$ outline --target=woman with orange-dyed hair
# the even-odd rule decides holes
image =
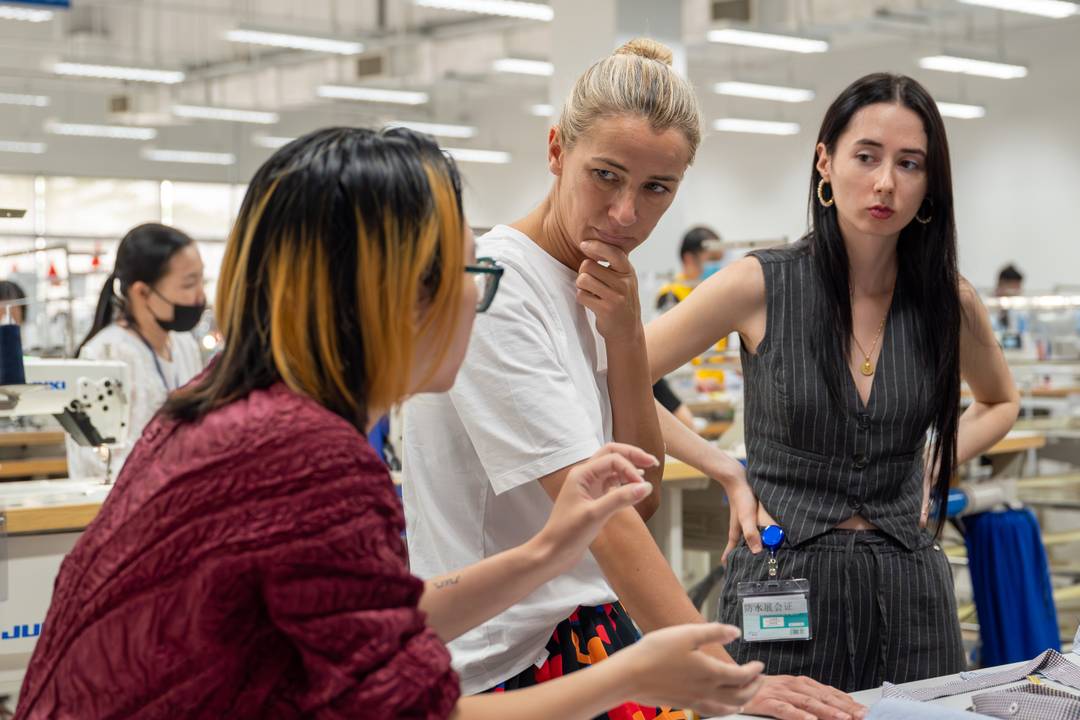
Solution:
[[[46,622],[22,688],[17,718],[466,718],[589,718],[624,700],[693,706],[715,715],[747,702],[757,690],[760,663],[737,668],[697,652],[701,644],[731,641],[738,631],[718,624],[674,627],[656,633],[600,666],[533,689],[463,700],[444,643],[493,616],[578,561],[607,518],[649,494],[638,470],[657,461],[640,449],[612,443],[572,471],[543,530],[523,545],[425,583],[409,574],[400,533],[404,524],[389,474],[361,434],[370,420],[411,393],[448,390],[463,359],[474,315],[492,302],[501,268],[473,256],[473,241],[462,214],[458,172],[432,139],[405,130],[375,131],[339,128],[314,132],[282,148],[255,174],[231,235],[220,274],[216,310],[226,347],[211,369],[173,396],[137,443],[105,504],[62,566]]]

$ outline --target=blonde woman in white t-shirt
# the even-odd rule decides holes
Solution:
[[[203,263],[195,242],[180,230],[160,224],[142,224],[129,231],[119,244],[113,272],[106,281],[99,298],[92,327],[77,351],[78,358],[96,360],[119,360],[127,363],[131,371],[131,386],[128,390],[131,418],[127,441],[111,448],[109,475],[115,477],[147,424],[164,403],[169,393],[188,382],[202,370],[202,357],[197,343],[190,331],[199,323],[206,306]],[[106,475],[106,462],[96,449],[78,446],[68,438],[67,443],[68,474],[73,478],[100,478]]]
[[[638,446],[662,459],[665,447],[652,394],[635,272],[627,256],[645,240],[670,205],[700,142],[700,112],[691,86],[671,69],[671,51],[656,42],[639,38],[593,65],[578,79],[548,137],[548,167],[555,179],[547,197],[523,219],[496,228],[477,240],[477,254],[493,258],[505,268],[498,299],[477,322],[466,360],[450,393],[415,397],[406,406],[403,485],[411,566],[420,577],[432,577],[518,545],[540,529],[570,471],[610,440]],[[527,687],[596,663],[637,640],[636,626],[645,632],[683,623],[703,622],[647,530],[644,520],[655,511],[660,493],[612,517],[582,561],[505,612],[450,644],[465,694]],[[863,717],[864,709],[845,695],[806,678],[771,677],[745,710],[760,715],[803,720]],[[629,704],[611,709],[605,717],[684,719],[689,713]],[[646,477],[658,490],[663,467],[645,470]],[[708,650],[724,662],[733,662],[721,645]]]

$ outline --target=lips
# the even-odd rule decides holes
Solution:
[[[894,210],[884,205],[876,205],[868,209],[871,216],[877,219],[882,220],[889,219],[894,214]]]
[[[606,233],[596,228],[592,228],[597,235],[600,241],[613,245],[622,246],[633,242],[633,238]]]

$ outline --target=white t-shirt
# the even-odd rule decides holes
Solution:
[[[203,369],[201,354],[197,342],[191,333],[169,332],[172,361],[158,357],[161,375],[154,364],[154,352],[132,331],[113,323],[104,328],[83,347],[79,354],[80,359],[101,360],[118,360],[127,363],[131,371],[132,386],[128,390],[128,399],[131,409],[131,418],[126,442],[112,447],[110,472],[115,480],[130,451],[151,419],[166,401],[168,393],[186,384]],[[104,462],[94,448],[82,447],[67,437],[66,442],[69,478],[78,479],[104,478],[106,468]]]
[[[411,571],[424,579],[445,573],[522,544],[541,530],[552,509],[552,500],[536,480],[591,456],[612,437],[605,344],[595,329],[595,317],[575,301],[576,272],[564,266],[516,229],[499,225],[476,241],[476,255],[494,258],[506,268],[494,302],[487,312],[477,316],[466,359],[450,393],[415,396],[405,406],[403,490]],[[513,607],[449,644],[466,695],[482,692],[548,657],[545,647],[555,627],[581,605],[592,606],[617,600],[590,552],[569,572],[544,585]]]

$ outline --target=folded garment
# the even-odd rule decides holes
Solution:
[[[866,720],[990,720],[987,716],[974,714],[970,712],[937,706],[931,704],[895,698],[881,700],[874,704],[870,709]]]
[[[1061,690],[1041,685],[1029,684],[1017,687],[974,695],[972,699],[975,711],[995,718],[1007,718],[1011,720],[1080,720],[1080,696]]]
[[[1080,690],[1080,668],[1055,650],[1050,649],[1028,663],[968,679],[960,678],[935,686],[919,688],[909,688],[885,683],[882,688],[883,697],[923,701],[961,694],[972,693],[1020,681],[1031,675],[1038,674],[1073,689]]]

